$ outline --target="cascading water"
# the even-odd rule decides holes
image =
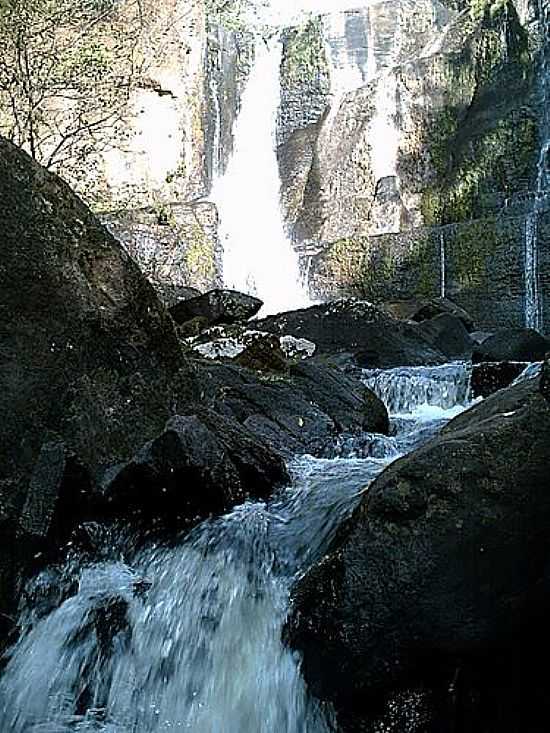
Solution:
[[[538,248],[539,232],[539,217],[549,198],[550,162],[549,164],[550,144],[550,11],[546,2],[539,0],[539,22],[541,30],[541,41],[542,45],[540,78],[541,92],[541,105],[542,113],[541,120],[542,144],[537,167],[537,181],[534,202],[531,212],[526,216],[525,233],[525,327],[541,330],[543,326],[541,291],[539,284]]]
[[[355,436],[336,459],[297,458],[290,466],[294,485],[278,494],[270,503],[246,503],[225,517],[203,523],[180,542],[143,549],[124,562],[124,547],[112,543],[112,559],[84,565],[78,572],[78,586],[66,600],[43,607],[36,601],[22,615],[23,634],[11,653],[0,683],[0,730],[12,733],[158,733],[179,730],[197,733],[327,733],[336,729],[330,710],[324,709],[307,694],[296,657],[280,641],[292,579],[324,555],[340,524],[358,504],[371,482],[390,462],[428,438],[450,417],[467,406],[468,364],[365,373],[365,380],[388,402],[391,412],[403,413],[394,418],[394,438],[373,435]],[[431,412],[419,408],[431,404]]]
[[[301,281],[298,258],[285,232],[280,209],[280,179],[275,144],[275,136],[277,112],[280,105],[280,71],[282,50],[279,42],[266,43],[259,41],[256,47],[254,63],[243,95],[241,109],[234,129],[234,151],[224,176],[214,183],[212,198],[218,206],[220,218],[220,234],[224,246],[223,273],[225,286],[256,295],[264,301],[264,313],[273,313],[309,305],[309,301]]]
[[[446,280],[447,274],[446,269],[447,265],[446,260],[447,259],[446,252],[446,244],[445,235],[443,231],[440,232],[440,298],[446,298],[446,294],[447,288]]]

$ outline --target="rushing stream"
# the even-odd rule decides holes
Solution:
[[[123,545],[114,539],[104,561],[78,568],[78,584],[63,602],[46,607],[35,601],[22,610],[23,635],[11,652],[0,686],[0,731],[8,733],[156,733],[179,730],[197,733],[327,733],[335,728],[330,714],[309,697],[295,656],[280,642],[293,578],[323,556],[339,524],[356,506],[372,481],[388,464],[434,434],[444,423],[468,405],[469,365],[456,364],[433,368],[411,368],[365,373],[364,380],[385,400],[393,416],[393,436],[366,435],[343,438],[332,447],[329,458],[297,457],[290,466],[294,483],[267,503],[246,503],[224,517],[204,522],[174,546],[154,546],[126,559]],[[48,586],[48,571],[33,583]]]

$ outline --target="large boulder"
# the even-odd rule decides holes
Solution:
[[[234,420],[204,409],[195,415],[172,417],[161,434],[142,448],[132,460],[113,469],[104,482],[101,506],[106,517],[125,518],[134,515],[149,524],[161,521],[162,528],[187,526],[210,515],[219,515],[250,498],[267,499],[275,487],[280,487],[289,481],[284,461],[261,441]]]
[[[380,399],[360,381],[336,368],[314,359],[289,365],[287,372],[276,377],[261,378],[258,374],[231,364],[203,363],[201,367],[201,383],[206,403],[215,411],[233,418],[287,456],[299,453],[320,453],[341,433],[378,432],[387,434],[389,428],[388,412]]]
[[[293,593],[293,608],[287,632],[292,645],[303,653],[304,674],[316,695],[334,701],[340,711],[355,711],[361,718],[373,713],[375,703],[403,689],[431,689],[436,707],[455,706],[433,729],[439,731],[532,731],[532,717],[548,707],[546,684],[538,675],[538,664],[545,667],[550,638],[547,621],[550,610],[550,406],[539,389],[539,379],[531,379],[501,391],[452,421],[442,434],[412,454],[394,463],[376,480],[326,558],[299,579]]]
[[[252,296],[231,290],[214,289],[202,295],[181,301],[170,308],[170,313],[177,324],[183,324],[196,318],[204,319],[205,328],[221,324],[233,324],[247,321],[259,312],[263,305],[262,301]]]
[[[425,338],[431,343],[433,347],[447,356],[449,360],[470,359],[476,344],[470,336],[462,320],[455,316],[448,313],[444,313],[430,319],[424,320],[418,324],[418,329]]]
[[[55,524],[64,523],[67,531],[73,517],[63,494],[72,487],[75,494],[98,478],[109,463],[129,459],[142,444],[159,433],[172,414],[185,411],[186,404],[199,396],[194,371],[185,360],[171,320],[135,263],[66,184],[7,141],[0,138],[0,290],[0,522],[10,530],[2,535],[0,578],[2,589],[1,614],[14,596],[20,558],[29,559],[35,538],[46,538]]]
[[[485,362],[514,361],[525,362],[542,361],[550,350],[550,339],[532,329],[522,328],[501,329],[486,339],[474,350],[473,357],[474,362]]]
[[[317,345],[317,353],[325,355],[343,353],[352,355],[359,366],[367,368],[386,368],[444,363],[448,358],[425,338],[416,325],[397,320],[366,301],[352,300],[340,300],[261,319],[254,325],[259,329],[279,335],[288,335],[309,340]]]
[[[486,362],[478,363],[473,365],[470,387],[471,387],[471,394],[474,399],[481,397],[485,398],[499,390],[510,386],[522,373],[529,365],[525,362]]]

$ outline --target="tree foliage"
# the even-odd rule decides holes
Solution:
[[[46,0],[0,0],[0,42],[3,52],[0,58],[0,133],[24,148],[35,158],[48,167],[59,168],[85,159],[90,150],[96,151],[111,144],[118,125],[124,115],[131,90],[143,73],[144,57],[138,52],[146,20],[141,0]]]

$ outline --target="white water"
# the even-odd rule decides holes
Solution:
[[[78,589],[66,601],[45,609],[35,602],[22,616],[24,633],[12,653],[0,683],[0,731],[8,733],[166,733],[177,730],[198,733],[328,733],[334,730],[332,715],[308,696],[296,658],[281,642],[282,627],[287,613],[289,592],[293,579],[324,555],[339,526],[361,500],[370,483],[391,462],[431,436],[456,412],[465,409],[469,366],[456,364],[435,368],[401,369],[364,375],[368,382],[389,401],[390,410],[407,413],[394,420],[395,437],[364,434],[340,440],[335,459],[298,458],[290,465],[294,483],[268,503],[248,503],[217,520],[205,522],[175,546],[144,549],[130,560],[124,560],[124,546],[112,543],[112,559],[84,566],[78,572]]]
[[[539,254],[538,250],[539,230],[539,217],[549,194],[549,177],[548,162],[550,147],[550,69],[549,65],[550,43],[550,30],[548,26],[550,19],[550,12],[547,5],[543,0],[538,2],[541,33],[542,50],[541,77],[541,97],[542,113],[541,128],[543,140],[540,152],[537,169],[537,182],[533,207],[526,219],[525,229],[525,327],[541,330],[543,326],[542,309],[543,311],[542,297],[539,280]]]
[[[223,265],[224,286],[256,295],[264,302],[264,313],[274,313],[308,305],[309,301],[301,281],[298,258],[285,232],[280,209],[280,180],[275,144],[277,112],[280,105],[280,82],[281,46],[277,41],[268,48],[262,40],[257,44],[254,64],[243,95],[241,108],[234,131],[234,151],[224,176],[215,182],[212,195],[220,213],[220,233],[224,248]]]
[[[446,268],[446,244],[445,235],[443,231],[440,232],[440,298],[446,298],[447,287],[446,286],[446,275],[447,277]]]
[[[538,268],[538,220],[539,214],[536,203],[535,208],[527,217],[525,223],[525,324],[527,328],[531,328],[539,331],[541,327],[541,307]]]

